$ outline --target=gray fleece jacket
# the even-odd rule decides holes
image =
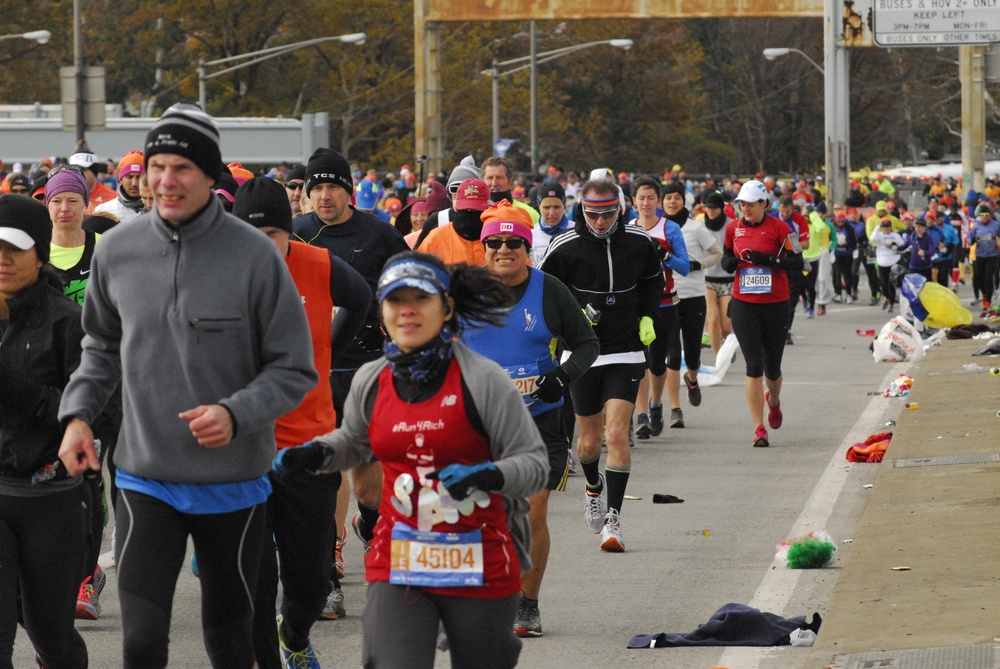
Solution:
[[[543,489],[549,470],[547,449],[523,401],[505,371],[494,362],[473,352],[462,343],[453,342],[454,354],[461,370],[462,381],[469,390],[488,437],[493,461],[504,477],[504,486],[498,492],[504,496],[507,518],[522,570],[528,570],[531,565],[529,554],[531,536],[527,516],[530,506],[526,498]],[[342,426],[334,431],[313,440],[329,449],[322,470],[328,472],[344,470],[371,461],[373,456],[369,436],[372,403],[368,398],[387,362],[383,357],[363,365],[355,375],[346,401]]]
[[[296,407],[317,381],[306,315],[285,263],[273,243],[259,231],[227,213],[214,196],[205,211],[175,230],[154,211],[119,225],[104,235],[94,255],[83,312],[84,339],[82,360],[63,393],[58,417],[64,423],[74,416],[91,424],[120,379],[122,384],[124,418],[114,458],[116,465],[133,475],[164,481],[188,483],[220,483],[250,480],[265,474],[275,453],[274,420]],[[198,405],[223,404],[234,417],[236,435],[229,445],[209,449],[199,444],[178,414]]]

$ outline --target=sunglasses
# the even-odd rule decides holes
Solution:
[[[304,187],[304,182],[289,182],[285,184],[286,189],[291,190],[296,190],[300,189]]]
[[[84,175],[84,171],[81,167],[74,165],[59,165],[51,170],[47,173],[49,178],[57,174],[62,171],[66,171],[73,172],[82,176]]]
[[[601,211],[595,211],[584,209],[584,214],[589,218],[596,220],[601,219],[608,220],[612,220],[616,218],[618,214],[618,208]]]
[[[11,193],[14,194],[28,194],[29,190],[26,188],[11,188]]]
[[[526,240],[519,237],[507,239],[494,239],[492,238],[484,240],[485,247],[495,250],[499,250],[505,243],[509,250],[514,251],[521,249],[524,246],[526,246]]]

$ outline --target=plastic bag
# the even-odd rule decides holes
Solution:
[[[919,335],[915,327],[903,318],[898,315],[885,324],[873,344],[873,355],[876,362],[920,361],[924,356],[924,349]]]
[[[933,328],[949,328],[954,326],[971,324],[973,319],[971,312],[962,305],[956,293],[938,283],[926,282],[919,294],[919,298],[928,314],[924,321],[927,326]]]

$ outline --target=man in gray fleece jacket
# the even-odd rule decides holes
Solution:
[[[285,263],[266,236],[225,212],[211,190],[222,169],[215,120],[193,105],[179,104],[168,109],[146,137],[145,154],[155,210],[107,233],[93,259],[83,315],[85,335],[82,362],[64,392],[59,414],[66,429],[59,455],[71,474],[99,467],[90,426],[119,380],[122,387],[124,419],[114,458],[119,496],[116,555],[125,667],[166,667],[172,596],[190,535],[197,550],[203,596],[203,630],[212,667],[251,668],[255,661],[251,632],[252,606],[263,537],[264,503],[271,490],[267,475],[275,451],[274,420],[297,406],[317,381],[306,315]]]

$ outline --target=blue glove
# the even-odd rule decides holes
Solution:
[[[503,487],[504,481],[503,474],[498,470],[493,462],[488,461],[472,465],[453,464],[427,474],[426,479],[439,479],[454,499],[460,501],[468,497],[475,488],[484,491],[498,490]]]
[[[272,470],[276,476],[281,477],[294,473],[310,472],[315,474],[322,466],[326,456],[325,449],[321,446],[310,441],[300,446],[285,448],[278,451],[272,462]]]

